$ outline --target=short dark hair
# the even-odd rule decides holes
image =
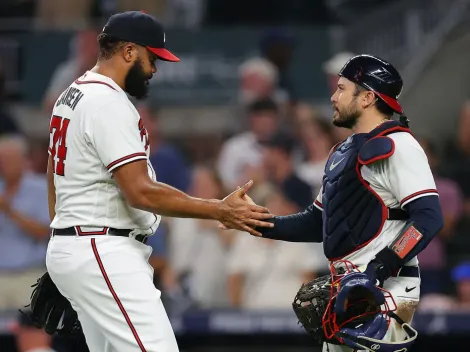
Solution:
[[[107,35],[109,34],[102,33],[98,35],[99,53],[99,59],[106,60],[110,59],[116,53],[124,46],[125,42],[117,38]]]
[[[262,111],[269,111],[276,112],[278,111],[278,107],[276,103],[272,99],[268,98],[264,99],[260,99],[256,100],[249,105],[247,109],[249,113],[254,113]]]
[[[375,104],[378,111],[384,115],[386,115],[389,120],[393,115],[394,113],[394,110],[381,99],[376,95],[377,99]],[[369,90],[365,88],[356,83],[355,85],[355,89],[354,96],[358,96],[361,92]]]
[[[281,130],[279,130],[265,140],[260,140],[260,144],[264,146],[278,149],[283,151],[287,154],[291,154],[294,149],[296,145],[296,141],[292,135]]]

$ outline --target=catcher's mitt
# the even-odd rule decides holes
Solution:
[[[329,324],[324,324],[324,316],[329,304],[334,304],[334,301],[330,302],[332,296],[331,279],[330,274],[322,277],[315,279],[301,286],[293,302],[293,308],[299,320],[299,322],[308,333],[320,344],[327,342],[331,344],[343,344],[335,337],[327,338],[324,330],[329,328]],[[366,293],[361,290],[356,290],[349,296],[348,305],[345,313],[338,317],[337,325],[344,324],[345,327],[351,326],[352,327],[362,322],[373,318],[373,313],[378,311],[379,307],[374,305],[373,302],[366,297]]]
[[[295,297],[293,304],[293,309],[299,320],[299,322],[308,333],[320,344],[326,341],[326,338],[323,329],[322,322],[323,316],[330,300],[330,294],[331,280],[329,275],[320,277],[302,285]]]
[[[70,303],[59,291],[47,272],[43,276],[38,279],[36,284],[32,285],[34,289],[31,296],[31,300],[30,304],[28,313],[23,312],[37,328],[44,328],[49,335],[56,333],[60,335],[73,335],[81,332],[81,327],[75,310],[71,307]]]

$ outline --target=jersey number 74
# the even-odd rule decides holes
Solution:
[[[70,120],[59,116],[54,115],[51,119],[50,126],[50,152],[52,160],[52,171],[56,174],[61,176],[65,175],[65,161],[67,152],[66,141],[66,136],[68,127]]]

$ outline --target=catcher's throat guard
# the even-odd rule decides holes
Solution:
[[[417,331],[395,314],[397,307],[392,295],[385,289],[378,287],[383,294],[385,299],[382,304],[378,304],[370,292],[359,287],[351,292],[347,300],[344,314],[336,314],[334,307],[337,295],[341,289],[341,281],[346,275],[361,271],[349,261],[336,261],[331,266],[331,274],[321,277],[302,285],[293,301],[293,309],[305,330],[320,344],[325,342],[338,345],[346,345],[355,349],[370,351],[389,352],[407,352],[417,337]],[[387,342],[382,340],[388,329],[392,318],[401,325],[406,335],[406,340],[398,342]]]

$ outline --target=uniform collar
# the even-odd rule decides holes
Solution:
[[[96,83],[101,83],[109,86],[115,90],[119,92],[125,93],[121,87],[112,79],[109,77],[95,72],[87,71],[82,75],[82,76],[77,79],[77,81],[82,82],[90,82],[92,81]]]

